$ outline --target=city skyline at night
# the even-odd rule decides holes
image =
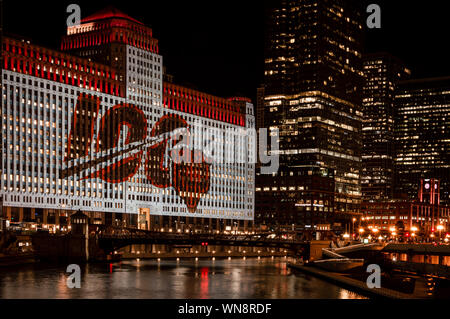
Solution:
[[[157,2],[146,8],[140,1],[128,2],[125,6],[122,1],[101,0],[94,3],[86,0],[76,2],[80,5],[83,18],[109,5],[112,5],[152,27],[157,38],[161,39],[161,52],[165,57],[167,71],[175,76],[178,82],[190,85],[194,88],[224,97],[242,95],[256,100],[256,88],[263,84],[264,68],[264,35],[266,31],[266,17],[269,1],[237,1],[219,6],[208,5],[206,1],[184,2],[176,2],[175,11],[171,2]],[[435,0],[427,2],[427,7],[414,2],[381,0],[377,2],[382,8],[382,29],[365,29],[365,53],[388,52],[402,60],[411,70],[415,78],[435,77],[450,74],[450,65],[439,63],[446,60],[446,48],[445,41],[440,41],[439,30],[447,29],[446,14],[450,8],[450,4],[443,1]],[[53,3],[44,10],[40,2],[26,2],[26,10],[22,10],[20,2],[4,1],[5,19],[5,31],[32,39],[34,43],[58,49],[64,32],[67,17],[66,8],[72,2],[64,1]],[[362,1],[361,7],[369,5],[372,1]],[[364,19],[369,14],[363,12]],[[236,85],[230,86],[233,81]],[[236,77],[238,71],[240,76]]]
[[[268,215],[287,226],[297,223],[294,212],[311,205],[311,211],[319,210],[327,215],[358,214],[361,201],[386,200],[397,198],[405,192],[413,201],[420,180],[424,178],[440,178],[441,176],[422,174],[409,182],[410,191],[403,191],[402,176],[393,163],[400,146],[398,132],[394,132],[398,119],[394,100],[397,84],[406,77],[399,74],[411,66],[406,63],[389,61],[379,55],[366,53],[374,44],[367,45],[380,31],[366,29],[365,21],[367,14],[364,3],[355,1],[351,10],[338,9],[352,1],[325,2],[319,6],[311,2],[280,2],[290,15],[281,10],[274,14],[272,2],[256,6],[265,13],[264,26],[264,85],[258,91],[256,122],[259,128],[281,128],[280,147],[276,155],[283,159],[279,174],[282,180],[303,176],[316,176],[324,180],[313,186],[319,195],[305,201],[305,190],[311,190],[311,186],[288,185],[280,181],[257,185],[257,192],[280,191],[281,201],[297,205],[295,209],[284,207],[283,212],[287,217],[256,209],[259,223],[265,224]],[[185,81],[185,66],[172,70],[171,59],[174,55],[167,53],[168,61],[157,58],[157,82],[152,82],[153,73],[143,70],[149,65],[153,71],[152,63],[137,59],[137,66],[125,66],[136,61],[119,45],[109,45],[108,41],[123,41],[154,53],[165,52],[174,45],[172,41],[153,38],[154,28],[145,30],[144,23],[117,9],[102,9],[96,13],[82,15],[81,27],[71,27],[62,39],[61,49],[77,56],[108,65],[117,70],[117,83],[104,83],[93,78],[87,85],[96,90],[109,90],[119,98],[129,93],[131,101],[150,105],[169,104],[172,100],[157,101],[163,88],[159,82],[164,78],[165,82],[186,83],[184,87],[191,89],[202,82],[194,71],[192,77]],[[114,25],[107,35],[101,26],[94,30],[91,25],[108,17],[111,13],[138,26],[131,38],[123,39],[116,33]],[[308,111],[298,118],[286,115],[280,96],[288,97],[289,112],[311,109],[312,102],[327,112],[319,116]],[[249,74],[245,68],[234,75],[237,79],[232,90],[248,91],[249,82],[243,85],[239,82]],[[306,226],[318,224],[327,228],[327,219],[303,218]],[[301,195],[298,203],[283,197],[283,188]],[[10,71],[26,67],[9,56],[6,64]],[[165,95],[176,97],[180,94],[191,100],[189,93],[177,93],[178,89],[164,89]],[[241,46],[243,62],[249,52],[245,49],[258,42],[254,39]],[[232,114],[222,117],[232,120],[231,124],[244,123],[240,115]],[[334,34],[315,31],[315,19],[321,19],[322,30],[334,30]],[[315,122],[338,127],[315,132]],[[391,12],[386,15],[382,5],[382,19],[388,27],[392,21]],[[49,36],[44,39],[38,36],[30,39],[32,43],[39,41],[50,43]],[[446,178],[442,174],[441,189],[447,195]],[[227,72],[215,72],[215,78],[227,79]],[[69,152],[85,152],[69,144]],[[297,25],[292,23],[299,17],[306,22]],[[146,42],[141,42],[139,32],[145,32]],[[116,204],[115,209],[127,209],[126,204]],[[66,177],[71,168],[67,167],[60,172]],[[208,59],[203,64],[198,70],[208,69]],[[141,201],[150,201],[149,196],[139,195]],[[418,78],[408,69],[407,78]],[[266,197],[260,204],[272,206]],[[220,87],[211,90],[227,90],[231,85]],[[182,51],[189,47],[176,43]],[[180,101],[169,106],[178,109]],[[302,125],[301,133],[296,131],[297,124]],[[288,167],[303,167],[298,172]],[[241,40],[235,35],[235,47]],[[235,54],[229,54],[230,62],[235,58]],[[373,66],[384,60],[386,65]],[[139,56],[147,58],[145,54],[133,52]],[[382,138],[378,141],[375,137],[381,133]],[[90,178],[103,176],[101,172]],[[215,66],[224,66],[216,60]],[[6,21],[8,35],[10,24]],[[306,98],[296,99],[306,93]],[[149,111],[148,107],[143,108],[144,113]],[[15,185],[4,188],[16,189]],[[344,220],[337,224],[350,223]],[[135,79],[141,73],[144,77]],[[106,8],[115,8],[109,4]],[[376,123],[378,116],[382,120]],[[325,17],[331,18],[327,23]],[[335,194],[328,198],[330,192]]]
[[[0,299],[151,299],[135,308],[164,310],[164,318],[263,315],[274,318],[290,304],[296,312],[304,306],[287,300],[318,299],[312,310],[327,308],[347,316],[349,312],[319,302],[332,299],[437,299],[450,298],[450,69],[444,40],[450,3],[434,0],[419,4],[388,0],[257,0],[219,2],[86,0],[47,3],[0,0]],[[132,313],[135,306],[116,304],[105,308]]]

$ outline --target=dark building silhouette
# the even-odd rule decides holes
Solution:
[[[319,224],[326,223],[339,230],[352,214],[358,214],[361,198],[360,170],[362,141],[361,136],[362,111],[361,104],[363,27],[361,13],[365,11],[359,7],[361,1],[325,0],[277,0],[269,10],[265,55],[264,99],[259,98],[258,113],[264,112],[264,127],[280,131],[280,171],[269,178],[259,175],[257,181],[256,219],[262,224],[290,228],[295,224],[299,230],[312,229]],[[314,185],[304,193],[306,185]],[[317,178],[322,182],[316,183]]]

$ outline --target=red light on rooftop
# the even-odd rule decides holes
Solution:
[[[139,24],[144,25],[143,23],[129,16],[116,8],[112,6],[109,6],[105,8],[81,20],[82,24],[96,21],[115,18],[119,18],[128,20]]]

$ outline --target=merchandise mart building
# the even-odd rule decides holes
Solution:
[[[88,215],[94,223],[110,225],[136,226],[142,229],[163,231],[224,230],[232,226],[248,231],[253,225],[254,203],[254,165],[250,163],[212,163],[202,148],[189,150],[198,161],[187,163],[173,160],[171,151],[179,140],[175,133],[182,131],[191,134],[199,127],[224,131],[254,128],[255,123],[252,104],[246,99],[224,99],[163,81],[163,59],[158,50],[158,42],[152,35],[151,29],[114,8],[108,8],[82,20],[81,25],[69,27],[62,41],[61,52],[33,45],[26,40],[5,37],[2,44],[4,59],[2,67],[2,164],[0,196],[3,216],[12,221],[33,223],[53,230],[69,230],[70,215],[79,210]],[[235,145],[235,153],[247,155],[249,151],[248,142]],[[224,145],[232,145],[231,141],[225,141]]]

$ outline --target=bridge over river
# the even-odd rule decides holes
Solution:
[[[38,257],[43,260],[48,259],[85,261],[90,260],[108,260],[108,256],[113,255],[117,251],[123,248],[134,245],[163,245],[175,247],[178,246],[200,246],[205,245],[209,246],[263,248],[281,249],[289,251],[289,253],[295,256],[308,256],[310,252],[310,242],[302,240],[287,240],[275,237],[275,239],[273,234],[221,234],[199,233],[179,233],[155,232],[129,228],[121,228],[110,226],[98,226],[95,231],[62,235],[34,234],[32,237],[33,247]]]
[[[267,234],[249,234],[245,235],[223,234],[205,234],[153,232],[134,229],[110,229],[102,230],[96,235],[99,247],[106,252],[111,252],[130,245],[146,244],[167,245],[186,245],[199,246],[203,244],[218,246],[260,247],[263,248],[279,248],[289,250],[295,255],[304,254],[309,248],[309,242],[298,240],[285,240],[278,238],[273,238]]]

